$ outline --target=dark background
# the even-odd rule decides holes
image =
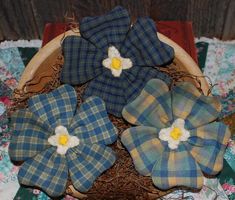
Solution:
[[[42,38],[43,31],[45,23],[50,22],[65,22],[65,16],[71,16],[74,12],[76,20],[80,20],[83,16],[100,15],[110,10],[117,5],[121,5],[127,8],[131,14],[133,21],[138,16],[149,16],[155,20],[188,20],[193,22],[193,26],[194,32],[197,37],[203,36],[210,37],[216,37],[224,40],[235,39],[235,0],[0,0],[0,41],[5,40],[30,39],[35,39]]]

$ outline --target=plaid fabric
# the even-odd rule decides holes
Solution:
[[[35,156],[34,158],[30,159],[23,163],[23,164],[20,168],[18,175],[19,182],[22,184],[30,186],[34,186],[39,187],[46,191],[48,195],[53,196],[59,196],[63,194],[66,188],[66,185],[68,177],[68,168],[66,158],[65,156],[62,156],[56,153],[56,151],[55,147],[52,147]]]
[[[74,85],[84,83],[93,78],[99,75],[103,72],[104,69],[101,64],[105,56],[105,54],[97,48],[94,45],[83,38],[75,36],[69,36],[64,39],[62,46],[65,59],[64,65],[62,69],[61,76],[61,78],[60,76],[62,82],[69,83]]]
[[[11,138],[11,140],[9,148],[9,154],[12,160],[17,161],[23,161],[28,159],[39,153],[45,149],[48,148],[48,144],[47,140],[49,136],[53,130],[52,130],[46,125],[36,116],[31,112],[29,112],[27,108],[26,110],[19,110],[14,113],[11,117],[12,130],[13,130]]]
[[[141,126],[137,126],[139,127],[134,127],[130,128],[123,132],[121,139],[121,141],[127,149],[129,152],[133,160],[136,169],[141,175],[150,176],[154,165],[157,161],[161,155],[164,150],[164,147],[159,139],[157,139],[159,129],[153,128],[154,127]]]
[[[130,29],[130,20],[127,11],[121,7],[117,7],[102,17],[92,17],[84,18],[80,25],[81,37],[75,36],[68,36],[63,43],[63,49],[65,61],[62,69],[61,78],[62,82],[72,84],[80,84],[92,80],[85,92],[84,98],[95,95],[101,97],[105,102],[107,107],[107,111],[112,114],[120,117],[123,106],[134,99],[142,89],[147,81],[153,78],[160,78],[169,82],[171,80],[167,75],[152,68],[153,66],[165,64],[173,59],[174,55],[173,49],[167,45],[163,43],[157,38],[155,25],[152,20],[145,18],[140,18]],[[131,59],[133,63],[133,67],[129,69],[123,70],[120,77],[114,77],[109,69],[102,67],[102,61],[108,56],[107,47],[114,46],[120,51],[122,57]]]
[[[108,117],[104,101],[101,99],[97,97],[90,97],[81,105],[76,114],[70,127],[70,134],[75,135],[79,138],[82,143],[91,144],[98,143],[103,144],[107,144],[105,145],[111,144],[116,141],[117,137],[118,137],[117,132],[118,132],[116,128],[111,122]]]
[[[139,96],[133,101],[124,107],[122,114],[125,119],[129,122],[136,125],[143,125],[153,127],[163,128],[170,125],[171,120],[172,122],[171,96],[168,90],[168,86],[162,81],[158,79],[151,79],[146,85]]]
[[[37,116],[38,116],[43,123],[47,124],[54,130],[56,126],[60,125],[67,126],[70,124],[75,112],[77,105],[77,98],[76,91],[70,86],[65,84],[61,86],[57,89],[47,94],[44,94],[36,95],[29,99],[28,103],[29,107],[29,110]]]
[[[216,108],[218,105],[217,99],[212,97],[208,97],[201,95],[191,83],[183,83],[173,88],[172,91],[169,91],[166,84],[162,81],[155,79],[151,79],[146,85],[140,95],[131,103],[124,107],[123,112],[123,117],[129,122],[140,126],[126,130],[121,137],[122,142],[130,153],[134,162],[136,170],[143,175],[151,175],[154,183],[158,187],[162,189],[167,189],[172,187],[181,185],[195,188],[199,188],[203,185],[202,172],[211,175],[217,174],[222,169],[223,157],[226,145],[230,137],[229,128],[222,123],[215,122],[208,124],[218,116]],[[168,146],[168,142],[163,141],[158,139],[158,134],[160,129],[170,127],[173,122],[179,118],[185,119],[185,128],[189,130],[190,136],[186,142],[181,142],[176,150],[171,150]],[[199,115],[193,116],[196,108],[200,110],[201,118]],[[199,127],[194,127],[192,125],[199,125]],[[190,131],[188,127],[194,128]]]
[[[174,51],[171,47],[164,43],[159,40],[156,33],[157,33],[156,26],[154,22],[154,21],[149,18],[145,17],[147,18],[138,18],[136,22],[128,34],[123,44],[120,49],[122,54],[131,59],[136,65],[147,66],[153,66],[166,64],[168,62],[174,57]]]
[[[185,186],[193,188],[202,188],[203,184],[203,175],[200,168],[195,161],[187,151],[182,144],[181,146],[182,149],[178,148],[180,149],[176,151],[169,151],[169,150],[162,153],[162,156],[159,157],[157,162],[156,163],[153,168],[152,174],[152,178],[153,182],[158,188],[163,189],[168,189],[175,186]]]
[[[74,148],[70,149],[68,155],[67,159],[68,161],[69,173],[74,186],[78,191],[85,192],[90,189],[93,183],[100,174],[113,165],[116,159],[115,155],[111,148],[103,145],[94,144],[92,145],[88,144],[90,145],[80,145],[79,148]]]
[[[225,152],[226,147],[231,135],[229,129],[225,124],[218,122],[214,122],[203,126],[202,126],[198,128],[191,131],[190,132],[191,136],[192,136],[189,140],[188,149],[197,162],[201,168],[203,172],[213,175],[218,174],[221,170],[223,166],[223,156]]]
[[[175,118],[179,118],[186,119],[185,123],[186,121],[185,127],[190,130],[195,128],[209,123],[218,118],[221,107],[219,100],[215,97],[204,96],[200,94],[196,88],[190,83],[185,82],[173,88],[172,93],[172,106],[173,114]]]
[[[82,191],[88,190],[92,185],[94,180],[104,171],[113,165],[116,158],[114,153],[111,148],[104,146],[110,144],[116,141],[117,137],[117,130],[109,119],[106,111],[104,102],[98,97],[91,97],[76,110],[77,104],[77,98],[75,90],[70,85],[64,85],[47,94],[42,94],[32,97],[29,101],[29,108],[17,111],[12,117],[13,131],[14,133],[11,139],[9,150],[11,159],[18,161],[25,161],[20,170],[18,175],[20,183],[31,186],[36,186],[41,188],[51,196],[58,196],[64,193],[66,186],[69,172],[74,186]],[[48,139],[50,136],[55,134],[55,127],[61,124],[67,128],[70,135],[76,136],[80,139],[80,143],[75,147],[68,150],[65,155],[58,154],[55,147],[50,146]]]
[[[107,53],[107,48],[111,45],[113,45],[119,48],[126,37],[127,32],[129,31],[130,25],[130,18],[127,10],[119,6],[117,6],[111,11],[105,15],[96,17],[87,17],[83,18],[80,24],[80,30],[82,37],[83,37],[99,48],[105,53]]]

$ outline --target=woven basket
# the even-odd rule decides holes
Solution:
[[[74,189],[69,180],[66,193],[79,198],[98,199],[156,199],[172,191],[173,189],[166,191],[161,191],[153,186],[152,181],[149,177],[143,177],[135,171],[131,158],[126,150],[121,145],[120,141],[118,141],[111,146],[117,154],[119,158],[112,168],[108,170],[97,179],[91,189],[86,194],[82,194]],[[33,58],[27,66],[21,77],[17,88],[14,92],[14,109],[24,108],[27,107],[27,102],[28,98],[36,94],[48,92],[56,88],[61,84],[59,78],[60,71],[63,64],[63,58],[61,48],[61,42],[67,35],[75,35],[80,36],[79,30],[77,29],[65,32],[54,39],[41,49],[39,51]],[[159,33],[157,33],[160,40],[174,48],[175,56],[173,62],[165,72],[172,76],[174,81],[191,81],[203,94],[208,94],[209,90],[209,85],[203,76],[198,66],[190,56],[180,47],[174,42],[165,36]],[[120,134],[131,125],[123,120],[110,115],[110,119],[118,129]],[[78,94],[78,104],[81,104],[81,95],[87,84],[75,87]]]

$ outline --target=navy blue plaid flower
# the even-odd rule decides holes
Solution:
[[[110,147],[105,146],[117,141],[117,130],[109,120],[103,100],[98,97],[89,97],[77,110],[77,96],[74,88],[68,85],[63,85],[56,89],[50,93],[37,95],[30,98],[28,103],[29,107],[23,110],[19,110],[14,113],[11,119],[13,128],[13,133],[9,148],[9,152],[10,156],[13,161],[24,161],[19,171],[18,176],[19,182],[24,185],[40,187],[51,196],[60,196],[65,192],[67,181],[70,178],[74,187],[81,192],[86,192],[92,185],[98,176],[113,165],[116,159],[115,154]]]
[[[129,122],[138,126],[127,129],[121,136],[121,141],[130,153],[137,171],[144,176],[151,176],[154,184],[159,188],[166,189],[177,186],[185,186],[195,188],[201,188],[203,184],[203,173],[210,175],[215,175],[221,171],[223,164],[223,156],[227,144],[231,134],[228,127],[222,123],[214,121],[219,115],[221,107],[217,98],[203,95],[190,83],[181,83],[170,90],[164,82],[158,79],[152,79],[146,85],[139,96],[132,102],[125,106],[122,113],[124,118]]]
[[[153,78],[159,78],[169,83],[171,79],[166,75],[153,67],[166,64],[174,58],[174,52],[172,48],[158,39],[156,32],[156,27],[154,21],[149,18],[138,18],[135,24],[131,27],[128,11],[121,7],[117,7],[105,15],[97,17],[87,17],[82,20],[80,26],[81,37],[77,36],[69,36],[65,38],[62,45],[64,56],[64,65],[61,74],[61,81],[67,83],[75,85],[84,83],[90,81],[87,88],[83,94],[85,99],[93,95],[101,97],[105,101],[108,112],[119,117],[124,106],[138,95],[147,81]]]

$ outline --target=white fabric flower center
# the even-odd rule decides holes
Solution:
[[[171,149],[177,149],[180,142],[183,141],[187,141],[190,136],[190,132],[184,128],[185,122],[183,119],[177,118],[174,122],[169,128],[164,128],[160,130],[159,134],[159,138],[164,141],[167,141],[168,143],[168,147]]]
[[[57,153],[63,155],[65,155],[68,149],[71,148],[75,147],[75,146],[79,145],[80,141],[79,140],[76,136],[73,136],[69,135],[67,128],[63,126],[57,126],[55,129],[55,135],[51,136],[48,138],[48,142],[53,146],[57,146]]]
[[[127,58],[122,58],[119,52],[116,48],[115,46],[112,46],[108,48],[108,58],[107,58],[102,61],[102,65],[107,68],[111,70],[111,74],[112,73],[114,77],[120,77],[122,70],[128,69],[132,67],[133,65],[131,59]]]

